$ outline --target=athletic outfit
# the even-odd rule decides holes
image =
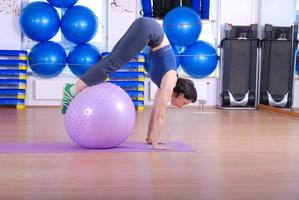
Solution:
[[[105,81],[109,74],[116,71],[126,64],[135,56],[141,51],[148,45],[152,48],[159,46],[163,40],[164,34],[163,28],[155,20],[151,18],[143,17],[135,20],[124,35],[117,43],[113,49],[110,54],[104,57],[98,62],[94,65],[85,73],[81,76],[81,80],[89,86],[95,85]],[[159,88],[163,77],[169,70],[177,70],[176,63],[175,55],[170,44],[155,51],[152,51],[150,55],[151,69],[150,76],[152,80]],[[70,84],[65,85],[62,109],[62,113],[65,113],[70,102],[74,95],[72,93],[70,89],[74,87]]]
[[[89,86],[91,86],[105,81],[109,74],[119,69],[128,62],[148,45],[153,48],[161,44],[164,36],[164,32],[162,27],[154,19],[145,17],[143,18],[136,19],[123,36],[117,43],[113,49],[110,54],[103,58],[89,69],[80,79]],[[154,83],[159,87],[164,74],[171,70],[177,70],[175,56],[172,49],[170,45],[168,45],[151,53],[150,57],[151,63],[151,71],[150,76]]]

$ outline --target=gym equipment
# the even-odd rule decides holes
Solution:
[[[258,48],[259,40],[257,37],[257,24],[253,24],[248,26],[234,26],[231,24],[225,24],[225,38],[221,42],[220,46],[221,50],[220,84],[219,89],[220,87],[220,108],[255,108],[257,103],[258,71]]]
[[[79,93],[71,102],[65,116],[64,122],[66,130],[71,139],[81,147],[90,148],[112,148],[117,146],[124,142],[128,138],[132,131],[135,123],[135,110],[133,102],[126,92],[116,85],[109,83],[101,83],[87,88]]]
[[[198,14],[200,14],[200,0],[192,0],[192,9]]]
[[[91,40],[96,34],[98,27],[98,19],[96,15],[94,14],[92,10],[84,6],[74,6],[70,8],[69,8],[62,17],[61,22],[61,29],[62,33],[65,37],[65,38],[71,42],[78,44],[85,43]]]
[[[270,105],[276,107],[291,109],[293,102],[293,94],[294,74],[295,54],[298,42],[297,39],[297,32],[298,26],[294,25],[289,27],[283,27],[273,26],[270,24],[266,24],[264,30],[265,36],[261,43],[261,69],[260,92],[260,104]]]
[[[211,0],[201,0],[201,6],[200,15],[202,19],[209,19],[210,2],[210,1]]]
[[[212,73],[215,69],[217,65],[217,53],[215,49],[208,43],[204,41],[199,40],[192,44],[186,47],[186,48],[181,55],[181,65],[183,69],[186,73],[192,77],[197,78],[202,78],[207,76]]]
[[[79,1],[77,0],[47,0],[49,3],[56,7],[63,8],[67,8],[71,7]]]
[[[49,41],[45,41],[47,42],[43,42],[39,43],[32,48],[29,54],[29,65],[32,71],[37,74],[37,75],[45,78],[49,78],[54,77],[60,74],[64,68],[67,62],[67,57],[64,48],[59,44],[55,42]]]
[[[93,65],[98,62],[101,58],[101,55],[99,51],[96,47],[89,44],[79,44],[73,50],[72,49],[68,55],[68,65],[70,69],[75,75],[80,77],[82,75]]]
[[[145,17],[152,17],[152,5],[151,0],[141,0],[142,8],[142,10],[140,12],[141,15]]]
[[[29,38],[36,41],[46,41],[50,39],[55,36],[59,29],[60,23],[60,19],[58,14],[55,8],[54,8],[49,4],[45,2],[34,2],[29,4],[21,11],[21,12],[19,20],[20,27],[22,31]]]
[[[172,9],[182,6],[189,7],[191,8],[192,6],[192,0],[153,0],[153,17],[156,18],[164,18],[165,15]],[[196,1],[200,1],[198,0],[193,0]]]
[[[25,109],[26,87],[27,80],[28,58],[27,51],[21,50],[0,50],[0,106],[14,106],[18,109]]]
[[[202,26],[201,18],[200,17],[195,11],[190,8],[186,7],[178,7],[168,12],[163,21],[163,27],[166,34],[171,43],[175,45],[182,46],[187,46],[195,42],[199,37],[201,32]]]

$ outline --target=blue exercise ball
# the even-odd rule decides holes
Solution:
[[[97,16],[93,13],[93,11],[88,8],[84,6],[73,6],[66,11],[61,20],[61,30],[66,39],[70,41],[71,42],[78,44],[85,43],[91,40],[96,34],[98,27],[98,20]]]
[[[169,11],[164,18],[163,23],[163,27],[166,34],[171,43],[172,43],[179,46],[186,46],[191,44],[196,41],[199,37],[202,29],[202,24],[200,16],[193,10],[191,8],[185,7],[179,7]]]
[[[19,21],[20,27],[23,33],[29,38],[36,41],[46,41],[50,39],[55,36],[59,29],[60,23],[60,19],[58,14],[55,8],[54,8],[49,4],[45,2],[41,2],[37,1],[39,2],[34,2],[27,5],[21,12],[19,19]]]
[[[79,1],[77,0],[47,0],[49,3],[56,7],[63,8],[67,8],[71,7]]]
[[[95,47],[89,44],[79,44],[72,50],[70,52],[68,56],[68,64],[70,69],[75,75],[80,77],[81,76],[93,65],[98,62],[101,58],[101,55],[98,49]]]
[[[54,77],[60,74],[64,68],[67,62],[67,57],[64,49],[60,44],[50,41],[45,41],[47,42],[43,42],[39,43],[32,48],[29,54],[29,64],[32,71],[39,76],[46,78],[49,78]]]
[[[150,53],[151,50],[150,47],[147,46],[143,51],[144,56],[145,60],[144,67],[145,65],[145,71],[149,74],[150,74],[151,68]],[[172,48],[175,55],[176,61],[176,67],[178,68],[180,64],[180,56],[175,46],[173,45],[171,45]]]
[[[211,74],[215,69],[217,65],[217,54],[215,48],[214,48],[208,43],[204,41],[196,41],[196,42],[187,47],[186,47],[185,51],[181,54],[181,64],[183,69],[186,73],[192,77],[197,78],[202,78],[207,76]]]

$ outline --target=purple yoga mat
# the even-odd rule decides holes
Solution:
[[[90,149],[82,148],[77,145],[73,143],[0,143],[0,153],[61,153],[84,152],[194,152],[195,150],[191,147],[184,143],[180,142],[171,142],[167,144],[173,148],[173,150],[156,150],[152,149],[152,146],[145,143],[137,142],[125,142],[117,147],[108,149]]]

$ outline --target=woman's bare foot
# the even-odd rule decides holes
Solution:
[[[153,145],[153,149],[158,150],[174,150],[174,148],[163,144],[156,144],[158,145]]]
[[[147,144],[152,145],[152,138],[149,137],[147,138],[146,139]],[[161,145],[162,144],[166,144],[166,142],[161,142],[163,141],[157,143]]]

